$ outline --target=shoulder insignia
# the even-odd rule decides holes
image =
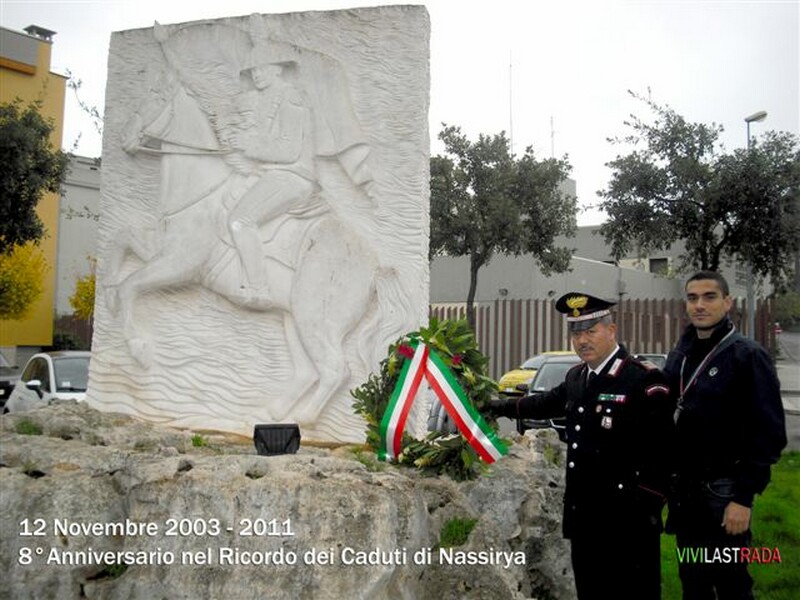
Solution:
[[[619,358],[615,359],[608,372],[609,376],[613,377],[617,376],[624,361]]]
[[[669,394],[669,386],[662,384],[654,384],[645,388],[645,395],[650,396],[658,393]]]

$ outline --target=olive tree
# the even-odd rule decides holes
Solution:
[[[793,268],[794,257],[800,248],[800,151],[797,137],[787,132],[768,132],[756,139],[749,149],[738,149],[726,154],[718,141],[723,126],[689,122],[670,108],[633,94],[646,105],[655,118],[651,123],[633,115],[625,124],[631,132],[610,142],[628,147],[630,151],[606,164],[613,170],[608,189],[599,192],[601,206],[610,218],[600,229],[617,259],[637,251],[641,257],[659,249],[665,250],[678,240],[683,241],[686,249],[679,268],[718,270],[725,259],[738,259],[749,263],[755,276],[770,277],[777,287],[786,282]]]
[[[45,235],[44,225],[36,213],[36,207],[43,195],[48,192],[57,193],[68,171],[68,154],[51,146],[50,137],[54,129],[52,120],[45,119],[40,113],[40,103],[35,102],[23,107],[20,99],[7,103],[0,103],[0,163],[3,167],[0,171],[0,253],[8,253],[16,246],[30,241],[37,242]]]
[[[561,186],[571,171],[567,158],[537,160],[530,146],[519,159],[511,153],[509,141],[503,132],[496,135],[479,135],[477,142],[470,141],[458,127],[444,125],[438,137],[444,142],[445,153],[431,158],[431,255],[468,256],[470,261],[467,315],[474,328],[474,302],[479,269],[488,264],[495,252],[515,255],[530,254],[545,274],[568,270],[572,249],[555,246],[556,236],[573,234],[576,226],[577,199],[564,193]]]

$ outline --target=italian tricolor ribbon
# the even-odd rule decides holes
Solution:
[[[505,445],[472,405],[452,371],[447,367],[439,355],[425,344],[416,340],[409,343],[414,350],[413,358],[405,361],[380,426],[381,444],[378,454],[380,460],[390,460],[396,458],[400,453],[402,445],[402,436],[411,407],[424,377],[460,431],[484,462],[491,464],[508,452]]]

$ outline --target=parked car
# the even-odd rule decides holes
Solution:
[[[667,358],[667,354],[639,353],[641,354],[635,354],[633,357],[639,360],[649,362],[655,364],[659,369],[663,369],[666,363]]]
[[[7,412],[5,406],[10,394],[20,377],[20,371],[18,367],[11,365],[2,353],[0,353],[0,413]]]
[[[554,388],[564,381],[569,370],[582,360],[573,352],[547,356],[539,366],[536,374],[529,386],[528,393],[545,392]],[[535,420],[531,419],[517,419],[517,430],[521,433],[529,429],[551,427],[556,430],[560,439],[565,442],[566,436],[566,423],[564,418]]]
[[[6,404],[9,413],[23,411],[47,405],[55,400],[85,400],[88,378],[89,363],[91,354],[85,351],[53,351],[33,355],[27,363]]]
[[[499,392],[501,396],[521,396],[526,393],[531,382],[535,376],[538,369],[548,356],[570,355],[574,355],[574,351],[549,351],[534,356],[528,359],[521,365],[517,368],[507,372],[501,377],[498,383]]]

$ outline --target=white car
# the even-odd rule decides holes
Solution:
[[[88,378],[88,372],[91,353],[86,351],[53,351],[33,355],[28,361],[19,380],[12,391],[6,404],[7,412],[20,412],[47,405],[56,400],[85,400]]]

